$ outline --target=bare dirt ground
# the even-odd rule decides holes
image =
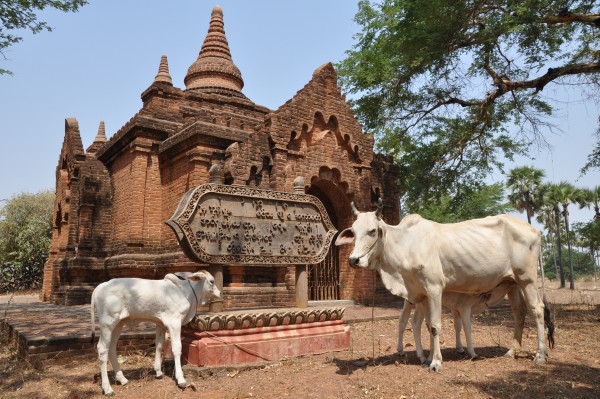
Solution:
[[[556,347],[549,352],[548,364],[536,367],[532,361],[535,349],[536,334],[529,316],[523,340],[523,351],[515,360],[504,357],[512,336],[512,318],[509,312],[474,316],[473,333],[475,348],[482,359],[474,361],[455,352],[452,319],[444,315],[442,337],[443,373],[431,373],[419,363],[414,350],[412,332],[405,332],[405,358],[395,354],[398,328],[396,319],[352,324],[352,347],[348,351],[290,359],[258,368],[221,370],[211,375],[185,369],[186,379],[196,388],[178,389],[172,375],[172,369],[167,367],[167,376],[161,380],[154,379],[151,358],[140,354],[128,355],[123,367],[130,384],[124,386],[112,384],[118,398],[200,398],[223,399],[246,398],[521,398],[600,398],[600,283],[577,282],[577,290],[557,289],[556,282],[546,286],[556,326]],[[102,398],[98,379],[99,370],[96,360],[76,361],[65,364],[28,365],[16,359],[13,351],[5,345],[0,347],[0,398]],[[424,334],[424,344],[429,341]]]

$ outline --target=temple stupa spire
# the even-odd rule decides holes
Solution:
[[[107,138],[105,132],[105,124],[103,120],[100,122],[97,134],[93,142],[90,146],[86,151],[86,152],[91,154],[95,154],[99,148],[100,148],[107,142]]]
[[[216,5],[213,9],[208,32],[203,44],[197,60],[189,67],[187,74],[184,80],[187,90],[195,90],[216,88],[221,89],[228,89],[238,91],[242,90],[244,83],[240,71],[233,62],[225,33],[223,19],[223,12],[220,6]]]
[[[172,80],[169,71],[167,56],[162,54],[158,72],[154,80],[155,83],[164,83],[172,86]]]

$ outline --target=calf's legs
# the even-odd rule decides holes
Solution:
[[[156,326],[155,345],[156,345],[155,358],[153,365],[156,374],[156,378],[162,378],[163,374],[162,369],[162,351],[164,346],[165,338],[165,329],[161,326],[157,324]]]
[[[111,343],[112,331],[110,327],[100,325],[100,334],[97,346],[98,355],[101,374],[101,386],[103,391],[106,396],[111,396],[115,394],[111,387],[110,384],[107,371],[107,365],[110,347]]]
[[[522,336],[526,312],[524,301],[520,288],[518,286],[514,286],[507,294],[511,307],[515,326],[514,327],[512,344],[505,356],[510,357],[514,357],[521,349]]]
[[[403,341],[403,335],[406,329],[411,312],[414,306],[406,300],[404,300],[403,308],[399,318],[399,328],[397,346],[397,351],[399,355],[404,356],[405,354],[403,348],[404,348]]]
[[[175,371],[175,378],[176,378],[178,387],[183,389],[187,386],[187,382],[184,378],[180,360],[182,351],[181,336],[181,326],[175,323],[166,326],[168,330],[171,340],[171,346],[174,359]]]
[[[420,360],[422,364],[426,363],[426,359],[424,355],[421,338],[421,334],[422,324],[426,316],[426,303],[422,302],[416,305],[415,311],[412,322],[415,342],[416,355]],[[431,341],[430,343],[430,349],[432,348]]]
[[[115,376],[115,378],[121,385],[125,385],[129,382],[124,376],[118,361],[116,349],[119,338],[123,328],[124,324],[121,322],[113,329],[112,333],[111,342],[109,350],[109,358],[111,362]]]
[[[455,310],[454,310],[450,313],[452,313],[454,322],[455,336],[455,345],[458,353],[460,354],[464,354],[465,350],[462,344],[461,338],[462,322],[460,314]]]
[[[475,353],[472,340],[471,310],[472,310],[471,306],[465,306],[460,315],[462,319],[462,325],[463,325],[467,343],[467,350],[472,359],[475,359],[479,356]],[[460,328],[457,332],[457,337],[460,337]],[[458,346],[458,340],[457,343]]]

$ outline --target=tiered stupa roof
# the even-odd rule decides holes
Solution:
[[[172,86],[172,80],[169,72],[167,56],[166,55],[162,55],[157,75],[155,77],[154,82],[159,83],[164,83]]]
[[[223,14],[221,7],[217,5],[212,12],[208,33],[205,39],[198,57],[196,61],[189,67],[187,74],[184,80],[187,90],[220,89],[227,89],[240,92],[244,84],[240,71],[234,63],[233,63],[224,29]]]

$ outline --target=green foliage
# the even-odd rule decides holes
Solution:
[[[543,90],[549,82],[598,84],[600,74],[598,2],[594,0],[524,0],[520,1],[410,0],[383,0],[376,2],[361,0],[355,20],[361,26],[354,48],[347,52],[347,58],[337,65],[341,84],[355,98],[351,101],[359,118],[367,130],[373,132],[381,150],[395,157],[403,172],[401,187],[409,204],[440,200],[445,193],[455,194],[475,189],[494,168],[502,168],[504,158],[511,160],[515,154],[524,154],[533,142],[543,142],[540,128],[548,126],[547,117],[554,112],[550,102],[543,97]]]
[[[586,164],[582,168],[580,173],[585,174],[594,169],[600,170],[600,126],[596,133],[596,137],[597,141],[592,151],[588,156]],[[600,118],[599,120],[599,126],[600,124]]]
[[[581,189],[581,195],[579,204],[581,209],[586,208],[592,208],[593,206],[594,212],[594,219],[599,220],[600,222],[600,185],[592,188],[587,188]]]
[[[531,218],[541,203],[541,193],[539,188],[545,175],[544,171],[532,167],[525,166],[513,168],[508,174],[506,185],[510,191],[509,200],[518,212],[526,212],[529,223],[531,223]]]
[[[585,253],[574,249],[571,254],[571,258],[573,266],[573,281],[583,277],[593,275],[594,271],[594,261],[589,253]],[[546,277],[550,279],[556,278],[556,270],[553,261],[552,253],[549,251],[544,253],[544,272]],[[563,262],[564,263],[568,262],[568,255],[565,250],[562,252]],[[567,271],[567,278],[571,281],[570,271]],[[558,254],[555,253],[556,258],[558,263]]]
[[[53,29],[45,22],[37,20],[36,11],[41,11],[47,8],[51,8],[66,12],[75,12],[82,6],[87,4],[87,0],[1,0],[0,5],[0,54],[5,58],[5,52],[7,48],[21,41],[22,37],[12,32],[23,30],[29,30],[35,34],[45,30],[49,32]],[[12,74],[10,71],[0,68],[0,75],[5,74]]]
[[[25,193],[17,195],[6,201],[0,211],[0,273],[2,278],[0,282],[0,292],[15,289],[37,288],[41,284],[44,263],[47,259],[50,247],[52,232],[52,219],[54,199],[54,191],[47,190],[34,194]]]
[[[449,195],[444,195],[435,203],[427,203],[420,207],[416,206],[408,207],[408,213],[417,213],[426,218],[432,220],[442,223],[452,223],[470,219],[479,218],[508,212],[512,209],[511,205],[504,202],[504,191],[503,184],[498,183],[490,185],[483,185],[472,191],[463,195],[457,197],[453,197]]]
[[[588,248],[592,252],[597,253],[600,249],[600,220],[594,220],[587,223],[574,223],[573,227],[573,231],[576,241],[576,245],[583,248]]]

